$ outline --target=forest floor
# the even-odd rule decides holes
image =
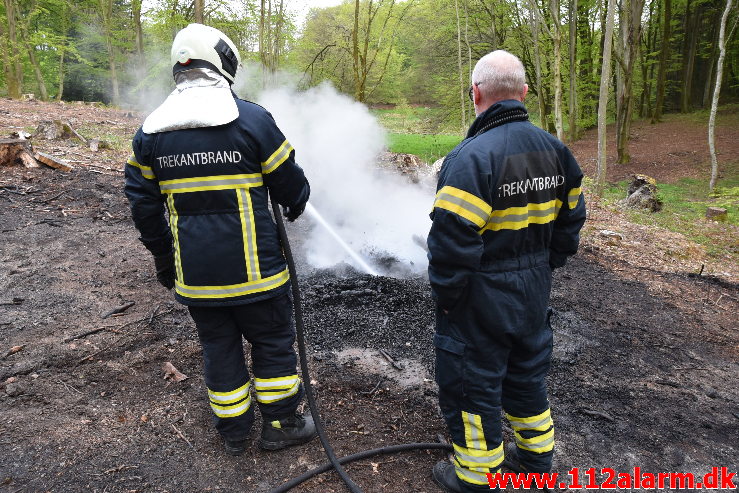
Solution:
[[[142,118],[124,111],[83,105],[0,100],[0,135],[35,128],[42,119],[64,118],[85,136],[108,139],[115,148],[94,153],[74,140],[32,142],[36,149],[75,161],[70,173],[41,168],[0,167],[0,492],[262,492],[325,462],[319,441],[278,452],[263,452],[254,444],[240,458],[226,455],[213,428],[202,375],[199,344],[189,315],[154,278],[151,258],[138,241],[122,191],[122,165],[128,154],[126,145]],[[739,453],[739,268],[733,255],[710,254],[679,233],[631,223],[621,210],[592,203],[579,254],[556,274],[551,301],[555,343],[549,386],[558,439],[554,470],[564,474],[572,468],[609,467],[629,473],[635,465],[651,473],[671,471],[705,474],[714,466],[726,466],[736,472]],[[301,264],[310,367],[327,433],[340,456],[379,446],[411,442],[433,442],[446,432],[438,413],[433,378],[433,304],[424,278],[398,279],[360,275],[346,269],[315,271]],[[689,123],[635,126],[631,153],[640,160],[639,172],[659,177],[703,171],[704,156],[695,156],[706,127]],[[373,458],[349,465],[348,471],[366,493],[438,492],[429,471],[444,453],[421,451]],[[324,493],[345,491],[336,474],[326,473],[305,483],[294,491]],[[736,157],[739,127],[719,127],[720,149]],[[590,133],[573,147],[588,173],[595,138]],[[177,382],[164,378],[167,361],[190,378]],[[291,238],[299,245],[307,220],[291,225]],[[101,315],[128,302],[136,303],[124,312],[104,319]],[[381,349],[397,360],[403,370],[394,368],[379,354]],[[607,229],[623,235],[619,242],[599,233]],[[627,171],[611,165],[615,179]],[[729,226],[726,233],[738,238],[736,228]]]

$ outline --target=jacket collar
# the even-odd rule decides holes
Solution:
[[[467,134],[466,138],[470,138],[478,135],[494,127],[513,121],[524,121],[528,120],[528,114],[526,109],[522,102],[511,99],[497,102],[477,117],[470,127]]]

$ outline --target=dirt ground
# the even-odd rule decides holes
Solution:
[[[112,150],[93,152],[75,141],[34,141],[34,148],[76,161],[74,172],[0,166],[0,492],[263,492],[326,461],[319,442],[278,452],[262,452],[255,444],[241,457],[226,456],[210,423],[199,345],[189,315],[155,279],[151,260],[137,239],[122,191],[122,164],[127,152]],[[629,223],[617,212],[591,207],[580,253],[556,274],[553,294],[555,349],[549,384],[557,434],[556,471],[564,473],[574,467],[610,467],[623,472],[638,466],[649,472],[675,471],[705,474],[714,465],[737,470],[739,449],[739,269],[729,257],[709,257],[680,235]],[[363,276],[346,269],[315,272],[303,265],[301,279],[311,370],[328,435],[340,456],[389,444],[436,441],[446,434],[436,406],[433,376],[433,306],[426,280]],[[141,116],[88,105],[0,101],[0,135],[33,127],[52,116],[66,119],[89,138],[104,133],[110,141],[130,139]],[[349,473],[365,492],[437,492],[429,471],[444,453],[420,451],[372,458],[348,466]],[[694,154],[670,153],[668,144],[698,139],[699,127],[670,127],[676,138],[664,141],[663,125],[635,127],[634,152],[650,153],[657,164],[640,172],[670,176],[669,163],[655,156],[670,156],[678,169],[691,170]],[[346,491],[336,475],[328,472],[294,490],[321,493]],[[176,383],[166,378],[162,366],[168,362],[190,378]],[[598,233],[604,228],[621,232],[625,240],[615,245]],[[719,138],[737,143],[738,130],[722,128]],[[592,135],[574,147],[584,162]],[[134,301],[124,313],[102,318],[109,310]],[[305,222],[291,228],[291,236],[298,245]],[[378,351],[384,350],[402,369],[394,368]]]

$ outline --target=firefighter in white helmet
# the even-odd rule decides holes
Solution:
[[[193,23],[176,34],[171,53],[176,89],[146,120],[133,139],[133,153],[125,168],[125,191],[142,243],[154,256],[158,282],[170,289],[174,287],[176,300],[187,305],[196,326],[203,351],[205,380],[216,429],[223,436],[227,453],[243,454],[254,418],[252,387],[263,419],[260,447],[272,450],[306,442],[316,435],[311,414],[302,415],[296,411],[304,390],[297,374],[289,277],[277,229],[268,207],[268,192],[283,206],[287,219],[293,221],[302,213],[311,191],[302,169],[296,164],[294,150],[264,107],[237,98],[231,90],[240,62],[237,46],[223,33],[208,26]],[[253,381],[245,363],[242,336],[251,343]]]

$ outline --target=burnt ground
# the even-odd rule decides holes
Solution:
[[[80,161],[73,172],[0,167],[0,492],[190,492],[195,491],[262,492],[325,461],[319,442],[275,453],[261,452],[255,445],[238,459],[224,454],[210,423],[198,341],[187,313],[154,278],[151,259],[137,240],[122,192],[121,163],[127,152],[108,150],[95,154],[71,141],[34,142],[36,148]],[[580,254],[556,274],[553,292],[555,351],[549,383],[559,442],[554,469],[563,473],[574,467],[611,467],[622,470],[707,472],[711,466],[727,466],[736,471],[739,445],[739,338],[736,315],[739,308],[738,271],[734,256],[710,257],[679,234],[631,224],[614,211],[592,207]],[[311,369],[328,434],[340,456],[388,444],[436,440],[445,430],[436,408],[432,369],[433,307],[426,280],[361,276],[348,269],[315,272],[304,267],[301,279]],[[31,128],[51,113],[66,118],[88,138],[94,129],[113,141],[131,136],[139,120],[120,111],[86,106],[1,101],[0,127],[5,134],[16,127]],[[444,454],[423,451],[368,459],[347,468],[366,492],[436,492],[429,469]],[[307,492],[344,492],[336,474],[325,474],[296,489]],[[627,237],[621,245],[611,245],[597,233],[604,228],[619,230]],[[168,361],[190,378],[177,383],[167,379],[161,366]],[[128,311],[103,319],[101,315],[127,302],[136,302]],[[306,221],[290,229],[297,244]],[[404,370],[393,368],[379,350],[398,361]]]

